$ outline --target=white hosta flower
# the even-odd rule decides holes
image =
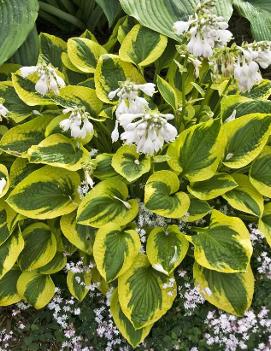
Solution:
[[[121,100],[120,103],[119,103],[115,113],[117,118],[123,114],[132,113],[143,113],[148,107],[148,103],[144,98],[136,96],[133,100],[129,100],[125,99],[126,100]]]
[[[271,51],[269,51],[265,50],[267,51],[258,52],[257,58],[256,59],[257,63],[262,67],[260,68],[267,69],[271,64]]]
[[[207,57],[211,56],[213,51],[213,41],[208,38],[203,38],[199,35],[193,35],[190,40],[187,47],[189,52],[195,56],[198,57],[200,56]]]
[[[40,94],[43,96],[51,92],[55,94],[59,94],[59,89],[65,86],[66,85],[63,79],[57,74],[56,70],[52,65],[48,64],[39,64],[41,65],[20,68],[20,73],[23,78],[26,78],[30,75],[36,73],[39,77],[35,85],[35,90]]]
[[[0,178],[0,195],[3,193],[4,189],[6,186],[7,182],[5,178]]]
[[[237,63],[234,68],[234,78],[237,80],[239,88],[241,92],[250,91],[254,85],[260,83],[262,79],[261,72],[260,74],[259,65],[254,61],[252,61],[248,63],[245,62],[241,64]]]
[[[7,118],[7,116],[9,112],[7,108],[2,104],[0,104],[0,121],[2,121],[2,117]]]
[[[185,21],[178,21],[176,22],[175,22],[173,26],[173,30],[176,34],[180,36],[181,35],[185,32],[188,31],[190,24],[187,20],[187,22]]]

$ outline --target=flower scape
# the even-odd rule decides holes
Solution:
[[[98,336],[106,340],[105,350],[130,350],[130,346],[148,351],[148,336],[157,321],[164,318],[171,308],[189,318],[206,304],[209,310],[203,319],[204,347],[195,341],[189,351],[206,350],[271,350],[271,317],[269,308],[263,305],[252,307],[255,285],[271,278],[271,139],[271,82],[261,75],[271,64],[271,42],[265,41],[236,43],[225,18],[218,14],[215,0],[197,1],[193,14],[172,23],[168,37],[125,17],[118,21],[108,41],[102,44],[89,31],[65,41],[55,36],[41,33],[41,48],[37,64],[33,66],[6,64],[0,86],[0,307],[10,306],[14,317],[29,309],[48,309],[65,336],[60,350],[97,350],[77,330],[72,320],[79,316],[87,299],[96,299],[96,306],[87,306],[94,316]],[[5,329],[0,332],[0,350],[9,350],[14,334]],[[250,348],[251,336],[259,339],[256,347]],[[22,331],[25,327],[24,321],[17,324]],[[168,349],[184,350],[177,345]]]

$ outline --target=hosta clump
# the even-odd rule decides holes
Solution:
[[[120,20],[108,42],[102,47],[90,32],[64,42],[59,38],[43,34],[42,51],[37,67],[23,67],[15,71],[6,66],[7,80],[0,82],[1,113],[0,218],[0,304],[4,306],[24,300],[39,309],[48,304],[54,295],[59,271],[67,275],[67,285],[72,295],[81,302],[94,286],[105,293],[113,288],[111,300],[111,314],[122,335],[135,347],[148,335],[154,323],[170,309],[176,296],[177,288],[174,273],[188,255],[194,258],[193,275],[196,288],[209,303],[231,314],[241,317],[250,306],[253,297],[254,279],[250,261],[253,251],[247,224],[258,223],[259,231],[271,245],[271,148],[269,139],[271,128],[270,81],[261,79],[259,68],[270,64],[270,42],[225,46],[231,36],[221,18],[212,16],[213,1],[204,1],[197,7],[195,17],[189,19],[188,24],[172,24],[183,42],[174,49],[166,37],[136,24],[132,27],[127,17]],[[201,46],[207,41],[210,46],[207,54]]]

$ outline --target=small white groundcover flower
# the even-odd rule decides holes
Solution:
[[[0,178],[0,196],[2,194],[7,183],[6,179],[4,178]]]
[[[84,108],[72,107],[71,108],[67,108],[63,110],[64,115],[65,114],[69,114],[69,117],[60,122],[60,124],[59,124],[63,131],[67,131],[70,130],[72,138],[78,138],[83,139],[88,135],[92,133],[93,133],[93,126],[91,122],[89,120],[90,116],[88,112],[86,112]]]
[[[232,39],[232,34],[228,29],[227,31],[228,26],[223,17],[217,16],[214,11],[215,9],[215,0],[205,0],[200,2],[196,8],[195,15],[191,16],[187,22],[183,21],[178,21],[173,24],[173,31],[180,36],[186,36],[188,40],[187,48],[190,53],[197,57],[210,57],[213,53],[213,48],[224,46]]]
[[[0,121],[2,121],[2,117],[7,118],[7,116],[9,112],[7,108],[2,104],[0,104]]]
[[[40,94],[44,96],[45,95],[50,92],[52,92],[55,94],[59,94],[59,89],[65,86],[65,83],[63,79],[57,74],[56,70],[52,65],[41,64],[36,66],[23,67],[19,70],[22,77],[25,78],[34,73],[38,74],[39,78],[35,85],[35,90]]]

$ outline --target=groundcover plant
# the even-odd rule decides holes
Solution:
[[[37,66],[25,67],[9,64],[2,66],[1,75],[7,79],[0,82],[0,151],[0,306],[6,306],[24,300],[39,310],[51,302],[58,285],[57,274],[63,270],[67,272],[67,287],[74,298],[82,301],[94,285],[109,297],[112,318],[121,333],[134,348],[145,339],[153,326],[173,305],[177,289],[174,272],[188,254],[193,260],[193,279],[198,290],[209,303],[233,315],[243,316],[251,305],[254,289],[254,278],[250,263],[253,249],[247,225],[256,224],[267,242],[271,246],[271,147],[269,143],[271,124],[270,81],[262,78],[260,68],[265,69],[271,64],[271,43],[264,41],[236,45],[225,19],[215,14],[214,0],[198,2],[194,14],[185,21],[172,22],[172,34],[180,39],[178,44],[127,17],[120,19],[108,41],[102,46],[89,31],[65,41],[52,35],[40,34],[41,50]]]

